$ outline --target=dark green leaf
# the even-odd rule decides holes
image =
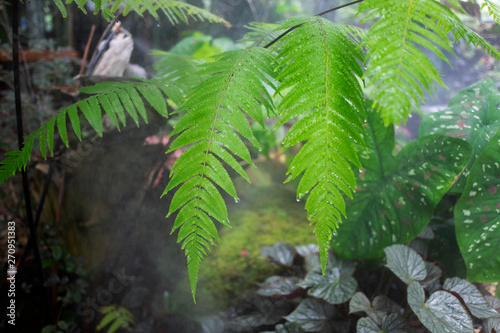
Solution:
[[[432,332],[447,333],[469,333],[473,332],[472,321],[466,310],[457,298],[449,292],[443,291],[438,291],[432,294],[426,303],[424,290],[420,284],[415,281],[410,284],[408,288],[408,303],[413,311],[424,325]]]
[[[397,244],[388,247],[384,250],[387,258],[387,267],[404,282],[409,285],[414,281],[421,281],[425,279],[427,273],[424,261],[414,250],[405,245]]]
[[[461,193],[464,186],[472,165],[475,160],[486,148],[491,137],[495,135],[500,126],[500,113],[498,109],[500,101],[500,94],[494,82],[490,79],[486,78],[461,91],[453,98],[449,102],[448,108],[442,111],[427,114],[424,118],[420,126],[419,135],[422,136],[433,134],[441,134],[462,139],[466,141],[472,146],[473,152],[472,157],[466,169],[455,185],[452,189],[455,193]]]
[[[332,328],[331,320],[335,312],[334,306],[321,300],[314,298],[305,298],[291,314],[285,317],[286,320],[298,324],[307,332],[331,332]]]
[[[322,274],[321,267],[317,267],[308,273],[305,278],[298,286],[309,287],[308,294],[317,298],[321,298],[331,304],[338,304],[346,302],[352,297],[357,287],[357,282],[352,276],[354,267],[351,263],[342,263],[337,266],[328,265],[325,271],[325,275]]]
[[[265,246],[261,248],[260,255],[262,256],[266,256],[272,259],[276,263],[285,266],[292,266],[293,262],[296,252],[295,247],[290,244],[281,242],[277,242],[270,247]]]
[[[458,278],[449,278],[445,280],[443,285],[443,289],[454,292],[458,293],[465,303],[473,315],[478,318],[487,318],[499,315],[486,301],[477,288],[469,282],[465,280]]]
[[[368,149],[359,148],[359,153],[364,169],[359,175],[358,188],[353,200],[347,203],[347,222],[338,230],[338,234],[331,242],[332,247],[340,257],[355,258],[359,259],[382,257],[384,248],[395,243],[405,243],[417,236],[428,224],[438,203],[452,185],[455,179],[462,171],[470,157],[471,147],[462,140],[439,135],[426,136],[408,144],[395,158],[392,153],[394,145],[394,127],[385,127],[378,113],[368,108],[365,141]]]
[[[299,289],[301,289],[297,284],[302,280],[296,277],[291,277],[273,276],[266,279],[265,282],[259,284],[259,288],[257,292],[259,295],[268,296],[288,296],[292,294]]]
[[[472,167],[462,195],[455,206],[454,210],[456,234],[459,247],[466,264],[468,280],[472,282],[496,282],[500,280],[500,252],[497,247],[500,242],[500,129],[491,140],[485,151],[478,157]]]

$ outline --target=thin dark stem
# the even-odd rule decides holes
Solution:
[[[348,6],[363,2],[365,0],[357,0],[359,1],[355,1],[342,5],[341,5],[337,7],[329,9],[316,15],[317,16],[322,16],[326,14],[337,10]]]
[[[359,3],[363,2],[365,0],[358,0],[349,3],[332,8],[315,15],[316,16],[322,16],[326,14],[340,9],[346,7]],[[295,29],[301,26],[301,24],[299,25],[293,26],[277,37],[265,46],[264,47],[264,48],[268,48],[271,46],[283,37]]]
[[[23,132],[23,122],[21,108],[20,80],[19,69],[19,33],[18,29],[19,25],[19,1],[12,1],[12,34],[13,66],[14,82],[15,104],[17,128],[19,151],[24,147]],[[30,234],[30,238],[33,242],[35,259],[37,263],[42,285],[45,285],[45,277],[40,254],[37,242],[37,238],[35,225],[33,217],[29,188],[29,182],[26,167],[21,170],[22,176],[23,191],[24,195],[27,217]],[[54,322],[54,315],[49,295],[47,289],[45,291],[46,302],[48,307],[52,322]]]

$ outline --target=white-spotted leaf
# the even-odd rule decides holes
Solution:
[[[485,150],[476,160],[472,167],[462,195],[454,208],[455,225],[456,235],[459,247],[466,264],[467,272],[467,279],[472,282],[496,282],[500,280],[500,252],[498,246],[500,242],[500,129],[493,137]]]
[[[347,219],[331,242],[332,247],[341,258],[353,258],[362,259],[384,257],[383,249],[393,244],[408,242],[422,232],[429,222],[438,203],[450,188],[469,160],[471,152],[469,144],[462,140],[441,135],[432,135],[421,138],[407,145],[394,157],[392,152],[395,144],[393,127],[385,127],[379,114],[369,108],[366,113],[367,117],[365,141],[367,148],[359,147],[358,153],[363,166],[363,171],[358,173],[357,190],[352,201],[347,201]]]

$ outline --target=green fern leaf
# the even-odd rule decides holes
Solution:
[[[157,19],[159,18],[158,11],[161,10],[172,24],[176,24],[180,21],[187,23],[190,16],[193,19],[202,21],[206,20],[210,22],[223,24],[228,27],[232,27],[230,23],[222,18],[203,9],[181,1],[169,0],[94,0],[94,15],[101,11],[105,19],[109,21],[116,16],[113,15],[122,7],[124,16],[133,11],[142,17],[144,12],[146,11]],[[66,5],[75,2],[83,13],[87,14],[85,4],[91,0],[66,0]],[[66,8],[62,0],[54,0],[56,6],[59,10],[65,19],[67,16]],[[109,10],[108,5],[112,7]]]
[[[226,205],[216,185],[221,188],[236,200],[239,200],[230,177],[222,163],[226,163],[238,173],[248,180],[247,176],[240,164],[236,160],[234,155],[253,165],[248,149],[243,142],[240,135],[258,147],[258,143],[243,112],[261,124],[263,109],[273,109],[272,98],[267,88],[275,89],[270,79],[275,74],[270,64],[273,60],[269,51],[261,48],[251,48],[243,50],[232,51],[221,54],[216,61],[203,65],[196,75],[208,77],[193,89],[177,112],[188,110],[177,123],[171,135],[179,134],[170,147],[170,151],[186,146],[191,146],[177,159],[172,168],[171,179],[163,195],[182,184],[174,193],[167,217],[178,211],[172,232],[179,229],[178,242],[181,242],[187,259],[191,289],[194,301],[200,263],[210,250],[210,246],[220,241],[212,218],[225,225],[229,225]]]
[[[65,145],[69,146],[66,121],[67,114],[73,130],[80,141],[82,136],[79,112],[79,109],[94,130],[102,137],[103,132],[102,121],[102,108],[118,129],[119,127],[118,118],[125,127],[126,120],[123,105],[139,127],[138,112],[147,124],[147,116],[142,97],[163,116],[167,115],[166,105],[162,92],[176,92],[179,88],[171,87],[169,83],[162,80],[140,80],[136,82],[121,82],[101,83],[97,85],[80,89],[83,93],[93,93],[98,94],[80,101],[60,111],[57,115],[52,117],[43,125],[25,138],[25,145],[22,151],[8,152],[6,158],[0,162],[0,183],[7,179],[26,166],[30,158],[34,141],[38,137],[40,152],[45,159],[47,147],[52,155],[53,153],[55,125]]]
[[[367,0],[359,5],[359,11],[371,11],[364,21],[370,20],[376,17],[384,17],[374,24],[368,31],[363,40],[363,45],[368,47],[368,67],[365,74],[367,87],[373,87],[370,96],[381,109],[383,118],[386,125],[406,119],[410,112],[412,104],[419,105],[419,100],[424,98],[422,85],[431,95],[434,89],[434,82],[444,86],[437,70],[427,57],[417,46],[420,45],[437,55],[446,62],[446,56],[438,49],[441,48],[453,54],[451,43],[447,37],[444,29],[439,26],[437,20],[442,20],[446,17],[454,15],[449,9],[432,0]]]
[[[54,132],[54,128],[56,119],[56,117],[51,117],[48,121],[46,126],[47,140],[48,145],[49,149],[51,155],[53,155]]]
[[[358,62],[364,58],[355,41],[347,35],[348,30],[345,26],[332,23],[319,17],[287,20],[280,28],[285,29],[301,25],[280,40],[277,69],[281,71],[277,78],[281,83],[275,93],[284,95],[278,109],[282,117],[278,126],[293,118],[300,118],[292,127],[284,140],[284,147],[287,148],[307,140],[289,167],[287,181],[294,179],[303,174],[299,184],[297,197],[298,201],[309,193],[306,204],[308,215],[318,241],[323,273],[325,269],[330,241],[341,220],[341,215],[345,215],[345,206],[342,192],[351,198],[356,186],[355,178],[349,163],[360,166],[354,143],[363,144],[361,119],[364,114],[364,99],[359,79],[362,75],[362,70]]]
[[[481,7],[482,10],[485,7],[487,7],[489,12],[490,16],[492,16],[495,21],[499,24],[500,24],[500,5],[498,4],[493,3],[493,1],[491,0],[485,0]]]
[[[375,19],[379,19],[368,31],[363,39],[363,45],[368,48],[368,67],[365,75],[367,87],[371,89],[370,96],[381,110],[385,125],[396,122],[405,121],[409,114],[413,105],[419,106],[420,100],[424,101],[424,90],[428,92],[431,96],[435,88],[434,83],[444,86],[439,73],[428,57],[420,48],[424,48],[447,61],[442,49],[454,55],[447,33],[451,31],[455,34],[455,40],[462,39],[476,46],[481,46],[489,53],[499,59],[500,53],[491,45],[473,31],[465,26],[451,10],[434,0],[366,0],[358,6],[359,12],[367,12],[364,22]],[[457,1],[452,2],[458,6]]]

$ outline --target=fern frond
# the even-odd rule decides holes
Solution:
[[[484,2],[481,7],[482,10],[485,7],[487,7],[490,15],[499,25],[500,23],[500,4],[496,4],[491,0],[484,0]]]
[[[195,74],[202,62],[186,55],[158,50],[152,50],[151,54],[157,59],[154,64],[153,67],[156,73],[155,78],[169,81],[175,83],[178,88],[179,86],[181,97],[185,96],[187,92],[202,81],[202,78]],[[181,104],[182,99],[171,98],[177,105]]]
[[[480,47],[488,54],[492,56],[497,60],[500,60],[500,52],[492,45],[474,31],[465,25],[458,19],[455,17],[444,17],[444,21],[441,22],[447,31],[451,31],[454,35],[456,41],[463,39],[468,45],[472,44],[476,47]]]
[[[432,95],[436,83],[445,87],[438,71],[421,49],[426,49],[448,63],[444,50],[454,55],[447,33],[451,31],[455,34],[455,40],[462,39],[476,46],[481,46],[489,53],[498,58],[500,54],[495,48],[469,28],[464,25],[452,11],[435,0],[365,0],[359,7],[359,12],[369,12],[363,21],[380,18],[368,31],[363,40],[363,45],[368,48],[368,68],[365,74],[367,86],[372,88],[370,96],[381,110],[385,125],[396,122],[405,121],[410,112],[413,105],[419,106],[420,100],[424,101],[424,90]],[[452,2],[458,6],[457,1]]]
[[[102,120],[102,109],[106,113],[117,129],[120,130],[120,122],[124,127],[126,123],[125,110],[139,127],[139,114],[147,124],[147,116],[142,97],[162,116],[168,117],[167,107],[164,95],[179,95],[178,88],[161,80],[141,80],[137,82],[107,82],[79,89],[81,92],[95,95],[80,101],[63,109],[56,115],[52,117],[43,125],[25,138],[24,148],[20,151],[13,151],[6,153],[6,158],[0,161],[0,184],[26,166],[30,159],[34,143],[38,137],[41,155],[46,158],[47,148],[53,154],[55,128],[56,126],[62,140],[68,148],[69,144],[66,122],[67,116],[76,135],[81,141],[81,134],[79,112],[80,111],[95,131],[101,136],[103,135]]]
[[[108,326],[107,333],[114,333],[119,329],[132,330],[133,325],[135,325],[135,320],[133,314],[129,310],[124,307],[113,305],[109,305],[102,308],[101,311],[104,316],[99,323],[96,328],[97,330],[101,330]]]
[[[448,62],[442,50],[446,50],[452,54],[451,43],[442,27],[438,25],[438,20],[443,21],[454,14],[447,8],[434,0],[367,0],[359,5],[359,11],[371,11],[364,21],[372,20],[377,17],[381,17],[368,31],[362,43],[368,48],[368,67],[365,74],[367,87],[373,87],[370,96],[381,109],[385,125],[406,119],[410,112],[412,104],[419,105],[419,99],[424,100],[424,89],[432,95],[434,88],[434,83],[444,86],[439,73],[426,54],[417,47],[421,46]]]
[[[361,119],[364,115],[364,99],[359,80],[363,73],[358,61],[363,59],[363,55],[354,40],[349,37],[345,26],[332,23],[319,17],[288,19],[281,28],[286,29],[297,25],[301,25],[280,40],[277,68],[281,71],[277,79],[281,83],[275,93],[285,95],[277,108],[282,117],[278,126],[294,118],[300,118],[292,127],[284,140],[284,148],[290,147],[303,141],[307,141],[289,166],[287,182],[302,175],[297,192],[298,201],[308,194],[306,206],[311,224],[315,224],[314,232],[317,237],[323,272],[325,269],[330,241],[341,220],[341,216],[346,214],[343,193],[352,198],[352,193],[356,188],[355,178],[350,163],[360,167],[354,143],[365,144],[360,133],[363,131]]]
[[[170,181],[163,195],[181,185],[174,193],[167,217],[178,211],[172,231],[179,229],[178,242],[183,242],[182,246],[186,255],[192,294],[194,300],[200,263],[210,250],[210,246],[220,241],[213,220],[229,225],[226,206],[217,185],[236,200],[239,200],[229,175],[222,163],[225,163],[246,179],[249,180],[245,172],[235,158],[235,156],[253,165],[250,154],[241,137],[245,138],[256,147],[260,145],[254,136],[246,115],[263,125],[263,108],[273,110],[272,99],[265,86],[274,87],[268,78],[273,76],[272,58],[268,50],[260,48],[248,48],[248,49],[226,52],[219,56],[217,60],[203,65],[197,75],[209,77],[192,90],[178,111],[187,110],[186,114],[180,118],[175,127],[172,135],[179,134],[170,147],[170,151],[186,146],[190,146],[173,165]]]
[[[203,9],[181,1],[171,0],[94,0],[92,5],[94,8],[94,14],[98,14],[100,10],[108,21],[116,16],[114,15],[120,8],[123,4],[123,15],[127,15],[132,10],[141,16],[146,11],[158,20],[159,17],[158,13],[160,9],[172,24],[176,24],[180,21],[187,23],[189,17],[196,21],[208,21],[214,23],[219,23],[223,24],[227,27],[231,27],[231,24],[226,20]],[[62,0],[54,0],[57,7],[65,19],[67,16],[67,12]],[[87,13],[85,6],[91,0],[74,0],[78,6],[82,12]],[[73,0],[67,0],[65,4],[71,4]]]

